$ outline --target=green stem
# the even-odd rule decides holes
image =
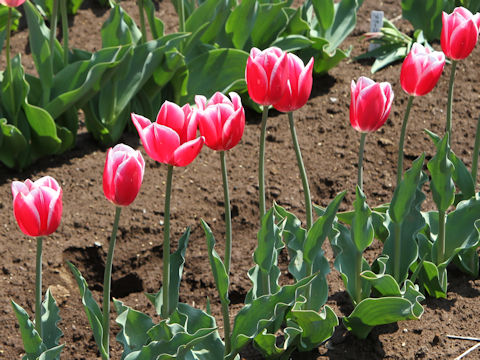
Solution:
[[[105,350],[107,360],[109,357],[109,340],[110,318],[109,319],[110,311],[110,303],[111,281],[112,265],[117,232],[118,228],[119,221],[122,208],[119,206],[117,206],[111,235],[109,245],[105,267],[104,275],[103,292],[103,327],[102,344]]]
[[[448,136],[449,145],[451,144],[452,112],[453,91],[454,89],[454,81],[456,69],[457,62],[456,60],[452,60],[452,64],[449,84],[448,93],[447,111],[446,126],[446,133],[448,133],[449,138]]]
[[[266,104],[263,108],[261,127],[260,143],[259,156],[259,170],[258,174],[259,182],[259,199],[260,217],[261,221],[266,212],[265,199],[265,177],[264,173],[265,161],[265,148],[266,130],[268,114],[268,107]]]
[[[42,249],[43,237],[37,237],[36,262],[36,271],[35,294],[35,329],[43,340],[43,335],[41,318],[42,314],[41,308],[42,302]]]
[[[399,143],[398,153],[397,170],[397,186],[398,186],[402,179],[403,170],[404,144],[406,132],[407,125],[409,117],[409,115],[412,105],[414,97],[412,94],[408,99],[408,101],[402,125],[401,133]]]
[[[438,211],[439,223],[439,229],[437,241],[438,241],[437,254],[437,265],[439,265],[444,261],[445,251],[445,221],[446,213],[443,209]]]
[[[142,35],[141,43],[145,43],[147,40],[147,36],[145,19],[143,5],[143,0],[138,0],[137,2],[139,13],[141,27],[141,31]]]
[[[230,353],[231,349],[231,340],[230,335],[231,331],[230,326],[230,319],[228,305],[225,301],[221,301],[222,311],[224,326],[224,340],[225,346],[224,355],[226,355]]]
[[[400,280],[400,272],[401,250],[401,224],[395,223],[394,224],[394,277],[398,284]]]
[[[12,107],[14,107],[15,101],[15,97],[13,83],[13,75],[11,61],[10,46],[11,32],[11,28],[12,8],[8,7],[7,27],[6,28],[7,33],[6,36],[6,71],[8,75],[9,87],[9,91],[10,99]],[[15,114],[10,114],[12,117],[12,123],[16,126],[16,119]]]
[[[356,306],[362,299],[362,280],[361,275],[360,275],[362,271],[363,259],[362,252],[356,250],[355,269],[356,280],[355,287],[355,300]]]
[[[168,165],[167,179],[166,186],[165,204],[164,215],[164,231],[163,254],[163,280],[162,284],[163,292],[163,305],[161,309],[161,315],[164,320],[170,315],[169,292],[170,268],[170,201],[172,184],[173,172],[173,165]]]
[[[474,188],[476,187],[477,181],[477,180],[478,158],[480,149],[480,116],[477,121],[477,125],[475,141],[472,160],[472,172],[471,170],[472,177],[474,184]]]
[[[185,9],[184,0],[180,0],[180,4],[179,23],[179,31],[181,32],[185,32]]]
[[[54,63],[55,46],[56,34],[58,14],[58,0],[53,0],[53,5],[51,17],[49,45],[50,53],[50,69],[52,77],[54,73],[54,68],[53,61]],[[50,87],[44,85],[43,92],[43,104],[45,105],[49,102],[50,96]]]
[[[362,131],[361,135],[359,151],[358,164],[358,184],[359,188],[363,191],[363,163],[364,151],[365,141],[367,133]]]
[[[232,247],[232,225],[231,218],[230,201],[229,192],[227,171],[226,162],[225,151],[221,151],[220,154],[221,165],[224,193],[225,218],[226,234],[225,251],[224,264],[228,275],[230,272],[231,255]]]
[[[67,0],[61,0],[60,7],[61,15],[62,27],[63,45],[64,65],[65,67],[68,65],[69,59],[68,61],[69,55],[69,28],[68,24],[67,7]]]
[[[304,192],[306,212],[307,230],[311,228],[313,220],[312,210],[311,197],[308,180],[299,145],[294,123],[293,113],[289,111],[288,115],[291,133],[292,139],[297,160],[298,167],[300,172]]]

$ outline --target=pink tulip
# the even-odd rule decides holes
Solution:
[[[106,198],[114,204],[118,206],[128,206],[134,201],[140,189],[144,175],[145,163],[140,151],[136,150],[125,144],[119,144],[108,150],[103,175],[103,188]]]
[[[462,7],[458,7],[450,14],[442,13],[442,21],[443,25],[441,35],[441,46],[445,56],[454,60],[458,60],[465,59],[473,50],[477,42],[480,25],[480,13],[473,14],[467,9]]]
[[[237,93],[231,91],[230,96],[231,100],[220,92],[216,92],[207,104],[205,96],[196,96],[195,99],[198,109],[197,116],[201,135],[205,137],[205,144],[210,148],[217,151],[225,151],[230,149],[237,145],[243,135],[245,124],[245,113],[241,103],[241,99]]]
[[[404,91],[410,95],[419,96],[425,95],[431,91],[438,81],[442,73],[445,63],[445,55],[439,51],[432,51],[429,49],[418,43],[414,43],[410,52],[405,59],[402,65],[400,77],[401,85]]]
[[[356,85],[352,79],[351,88],[350,121],[354,129],[361,132],[372,132],[378,130],[385,122],[389,115],[394,96],[391,85],[387,82],[377,83],[370,79],[365,77],[360,77]]]
[[[276,47],[272,47],[261,51],[256,48],[252,48],[246,66],[245,77],[249,94],[253,101],[263,106],[271,105],[279,101],[282,97],[287,88],[288,72],[288,62],[287,53]]]
[[[273,104],[273,107],[278,110],[284,112],[291,112],[300,108],[305,105],[310,95],[312,87],[313,79],[312,73],[313,69],[313,56],[310,60],[306,67],[303,62],[303,61],[294,54],[288,53],[287,55],[289,68],[287,86],[287,88],[282,98],[278,102]]]
[[[0,4],[5,5],[3,6],[13,7],[17,7],[21,5],[26,1],[24,0],[0,0]]]
[[[62,190],[56,180],[49,176],[45,176],[33,182],[28,178],[24,183],[17,181],[12,181],[13,206],[15,218],[22,232],[27,235],[36,237],[49,235],[55,231],[60,224],[62,213]]]
[[[132,120],[139,134],[140,138],[147,153],[151,158],[159,162],[180,167],[186,166],[192,162],[199,153],[203,145],[204,141],[203,136],[197,138],[197,133],[198,123],[190,105],[186,104],[181,108],[176,104],[166,101],[162,106],[157,116],[156,122],[152,123],[149,119],[133,113],[131,114]]]

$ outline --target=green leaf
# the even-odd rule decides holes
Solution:
[[[23,106],[26,118],[31,128],[32,142],[32,153],[36,158],[44,155],[57,153],[61,146],[61,140],[57,137],[56,125],[54,120],[47,111],[42,108],[31,105],[25,102]]]
[[[65,345],[66,344],[63,344],[49,349],[43,352],[36,360],[59,360],[60,358],[61,351],[62,351]]]
[[[278,47],[284,51],[291,52],[308,48],[310,48],[314,42],[306,37],[299,35],[289,35],[285,37],[279,37],[270,45]]]
[[[61,319],[59,315],[59,309],[49,289],[48,288],[45,295],[45,299],[42,304],[42,314],[41,318],[43,333],[43,342],[46,346],[48,350],[56,347],[59,345],[59,339],[63,335],[62,331],[58,328],[57,324]]]
[[[24,347],[24,350],[26,353],[27,360],[35,360],[42,352],[46,350],[46,346],[43,344],[42,340],[37,332],[34,327],[34,325],[29,319],[28,315],[23,308],[18,305],[13,301],[11,301],[12,306],[16,316],[19,323],[20,330]]]
[[[245,76],[245,68],[249,54],[241,50],[231,49],[217,49],[206,52],[187,63],[187,66],[189,75],[187,89],[187,96],[182,97],[180,103],[192,103],[196,94],[202,94],[208,98],[213,95],[217,90],[225,93],[229,91],[237,91],[241,92],[246,89]],[[208,81],[205,81],[205,74],[209,74]]]
[[[8,69],[4,72],[1,84],[1,91],[0,95],[1,101],[1,106],[4,116],[6,116],[10,123],[17,125],[20,110],[28,93],[28,86],[26,86],[24,78],[24,70],[21,64],[20,54],[17,54],[11,61],[11,76]]]
[[[142,0],[143,4],[153,39],[157,39],[163,36],[164,34],[164,26],[163,22],[159,19],[155,17],[155,7],[152,0]]]
[[[209,24],[202,36],[201,41],[207,44],[213,43],[224,30],[225,23],[231,10],[230,9],[231,5],[229,0],[207,0],[195,10],[186,21],[185,26],[186,31],[193,33],[204,24],[208,22]]]
[[[422,265],[422,267],[419,272],[418,279],[422,287],[427,291],[430,296],[437,298],[446,298],[447,286],[447,271],[445,267],[440,268],[432,262],[425,260]]]
[[[234,47],[238,49],[245,49],[247,42],[250,37],[256,21],[259,11],[259,3],[255,0],[245,0],[240,3],[231,13],[226,22],[225,27],[225,32],[231,36]],[[249,45],[247,48],[251,48],[251,39]]]
[[[118,315],[115,321],[120,325],[121,330],[116,337],[117,341],[121,343],[124,350],[121,359],[125,359],[128,354],[133,351],[139,350],[148,343],[150,339],[146,332],[155,325],[150,317],[125,305],[120,301],[114,299],[114,305]]]
[[[478,275],[479,271],[479,258],[476,247],[471,248],[467,249],[461,251],[455,256],[453,260],[456,266],[463,272],[474,278]]]
[[[415,30],[420,29],[422,30],[426,39],[430,41],[435,39],[439,39],[442,27],[442,11],[444,10],[445,0],[430,0],[425,3],[420,3],[414,0],[402,0],[401,4],[402,8],[402,14],[403,18],[408,20],[413,26]]]
[[[321,31],[320,36],[325,38],[330,44],[328,50],[329,53],[333,52],[345,39],[353,30],[355,27],[357,19],[356,15],[358,6],[360,6],[357,0],[341,0],[340,2],[335,4],[335,17],[332,25],[325,32]]]
[[[254,46],[260,49],[264,49],[270,46],[280,35],[286,28],[288,21],[288,17],[283,9],[288,6],[286,1],[281,2],[261,4],[259,7],[257,17],[251,33],[252,46]]]
[[[28,163],[29,153],[29,147],[26,139],[20,130],[15,126],[7,123],[7,120],[4,118],[0,120],[0,127],[2,134],[2,143],[0,147],[0,161],[10,168],[16,167],[21,169]]]
[[[322,33],[325,33],[332,25],[334,20],[335,14],[335,9],[333,0],[312,0],[314,11],[318,22],[318,26],[320,27]]]
[[[454,200],[455,186],[452,178],[454,170],[454,167],[452,163],[448,158],[448,156],[450,149],[448,142],[448,133],[442,140],[440,144],[437,147],[437,154],[428,162],[427,166],[431,175],[431,182],[430,186],[432,193],[434,202],[436,203],[438,209],[445,212]]]
[[[201,224],[206,236],[208,253],[210,264],[214,278],[215,283],[222,303],[229,304],[228,296],[229,278],[227,272],[223,263],[221,259],[217,253],[214,248],[215,244],[215,240],[212,232],[210,228],[206,222],[202,218]]]
[[[361,189],[357,185],[356,192],[356,199],[354,202],[354,209],[355,213],[352,220],[351,231],[351,237],[358,251],[362,252],[372,243],[374,234],[372,222],[371,217],[371,211],[366,202],[366,198]]]
[[[130,16],[123,10],[121,6],[117,4],[110,11],[109,17],[102,26],[101,32],[102,42],[102,48],[114,47],[122,45],[137,44],[140,40],[142,36],[141,32],[136,25]]]
[[[316,274],[303,279],[293,285],[287,285],[283,287],[276,294],[262,296],[255,299],[240,310],[235,319],[234,325],[231,336],[232,346],[231,352],[224,358],[227,360],[233,359],[236,354],[250,341],[280,317],[282,318],[285,311],[294,304],[296,297],[297,290],[308,285]]]
[[[91,327],[93,332],[94,338],[100,352],[104,357],[108,357],[107,353],[103,345],[102,339],[103,337],[103,321],[102,323],[103,316],[102,312],[100,308],[94,299],[92,292],[88,288],[86,281],[83,277],[78,269],[71,263],[67,262],[68,265],[74,276],[79,288],[80,294],[82,299],[82,303]]]

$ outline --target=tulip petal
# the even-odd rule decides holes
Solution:
[[[34,203],[34,199],[31,194],[25,195],[23,193],[19,193],[14,199],[13,203],[14,215],[19,226],[22,232],[27,235],[32,236],[39,236],[41,232],[40,231],[40,215]]]
[[[116,205],[125,206],[130,205],[135,199],[140,189],[143,178],[143,174],[142,167],[137,158],[132,156],[120,164],[118,167],[113,180],[115,192],[114,195]]]
[[[199,153],[204,143],[204,139],[202,135],[194,140],[189,141],[183,144],[175,150],[174,155],[173,153],[173,158],[170,164],[175,166],[182,167],[189,165],[195,158]]]
[[[158,112],[156,123],[167,127],[172,129],[179,134],[180,138],[182,138],[182,134],[184,127],[185,123],[185,114],[181,107],[176,104],[169,101],[165,101],[160,109],[159,114]]]
[[[249,59],[247,60],[246,75],[246,79],[248,92],[253,101],[261,105],[270,105],[267,103],[265,103],[267,95],[268,87],[268,80],[267,75],[263,67],[262,67],[256,62]]]
[[[222,146],[223,150],[229,150],[238,144],[242,137],[244,131],[245,123],[245,116],[243,108],[240,108],[231,115],[224,124],[222,134]]]
[[[198,119],[199,123],[200,133],[205,139],[205,144],[210,148],[214,150],[218,150],[218,146],[221,145],[219,137],[221,136],[221,125],[219,119],[218,106],[209,106],[206,110],[198,113]]]
[[[478,30],[473,20],[469,20],[464,23],[460,24],[453,30],[450,39],[450,57],[455,60],[460,60],[464,59],[470,55],[474,48],[477,42],[478,38]]]

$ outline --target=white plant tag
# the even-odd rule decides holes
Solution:
[[[383,26],[384,11],[377,11],[375,10],[371,12],[370,32],[380,32],[380,31]],[[369,48],[368,50],[371,51],[379,47],[381,45],[373,43],[370,43]]]

